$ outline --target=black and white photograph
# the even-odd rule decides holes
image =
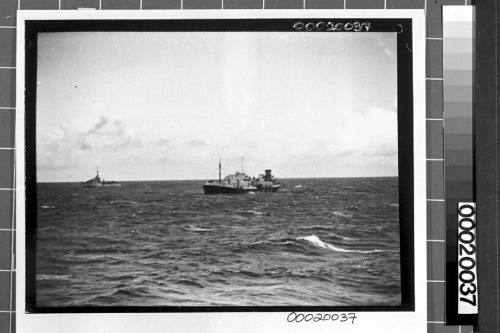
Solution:
[[[411,65],[401,66],[400,26],[390,30],[371,29],[372,22],[343,21],[343,29],[327,31],[334,24],[315,21],[312,33],[306,21],[291,24],[289,31],[210,31],[109,31],[49,31],[36,34],[36,137],[35,180],[36,223],[31,247],[34,261],[32,268],[34,308],[52,309],[130,307],[158,307],[164,309],[219,309],[291,307],[396,307],[404,305],[403,293],[413,281],[403,272],[411,262],[412,242],[403,242],[402,229],[414,229],[411,210],[412,172],[411,134],[404,131],[412,125]],[[409,77],[410,93],[405,90],[401,77]]]

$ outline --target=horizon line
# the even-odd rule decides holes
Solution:
[[[277,180],[288,179],[332,179],[365,178],[398,178],[398,174],[393,176],[336,176],[314,177],[281,177]],[[189,179],[153,179],[131,180],[112,180],[118,182],[143,182],[150,181],[148,182],[175,181],[200,181],[217,180],[214,178],[193,178]],[[86,181],[37,181],[36,184],[47,183],[83,183]]]

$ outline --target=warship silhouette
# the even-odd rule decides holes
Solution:
[[[83,187],[117,187],[122,185],[118,182],[114,181],[104,181],[106,180],[100,178],[98,168],[96,168],[96,176],[93,178],[79,184]]]

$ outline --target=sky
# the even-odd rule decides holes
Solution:
[[[66,181],[83,181],[94,176],[97,166],[102,177],[111,180],[217,179],[219,158],[222,159],[223,176],[241,169],[241,157],[245,157],[244,169],[251,177],[268,168],[279,178],[310,177],[352,177],[397,176],[397,88],[396,35],[391,33],[203,32],[59,32],[39,34],[38,46],[37,101],[37,176],[39,182]]]

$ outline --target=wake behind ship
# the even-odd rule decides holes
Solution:
[[[218,181],[212,180],[207,181],[203,186],[204,194],[241,194],[260,191],[263,192],[276,192],[281,186],[279,182],[271,173],[270,169],[265,170],[265,174],[261,174],[258,178],[250,177],[243,172],[238,172],[229,175],[222,179],[221,176],[221,161],[219,161],[219,177]]]
[[[114,181],[104,181],[106,180],[100,178],[97,168],[96,172],[96,176],[93,178],[79,184],[83,187],[118,187],[122,185],[118,182]]]

